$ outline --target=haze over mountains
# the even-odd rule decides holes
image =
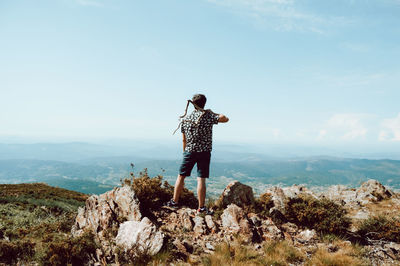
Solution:
[[[60,143],[12,144],[0,144],[0,183],[45,182],[52,185],[87,193],[101,193],[119,184],[121,179],[128,177],[131,170],[130,162],[135,164],[133,171],[137,173],[147,167],[151,177],[160,174],[168,181],[173,184],[179,167],[181,151],[177,145],[139,141],[130,143],[123,143],[95,144],[82,142]],[[323,186],[337,184],[356,186],[369,178],[373,178],[395,189],[400,189],[400,161],[392,159],[400,158],[398,154],[370,154],[361,158],[354,154],[339,152],[327,149],[277,145],[263,146],[255,146],[240,144],[218,144],[214,147],[212,166],[208,189],[210,195],[217,194],[232,180],[237,180],[255,187],[257,193],[261,193],[266,187],[276,184],[288,185],[297,184],[306,184],[310,186]],[[187,178],[186,185],[192,189],[196,186],[195,168],[192,173],[192,178]]]

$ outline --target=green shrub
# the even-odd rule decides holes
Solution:
[[[97,243],[94,241],[94,237],[93,233],[89,232],[85,232],[82,236],[75,238],[70,237],[62,238],[52,238],[50,242],[46,243],[46,245],[42,253],[39,257],[39,262],[43,265],[65,265],[69,264],[76,265],[83,265],[87,263],[91,255],[95,257],[96,250],[98,247]]]
[[[254,208],[255,212],[262,216],[262,217],[266,217],[269,215],[269,211],[274,205],[273,200],[272,202],[272,197],[270,193],[265,193],[261,195],[260,196],[260,197],[255,199]]]
[[[140,206],[141,210],[145,214],[152,210],[157,210],[162,204],[166,202],[172,198],[173,194],[174,187],[170,185],[167,181],[162,182],[163,177],[161,175],[151,178],[148,174],[147,169],[144,169],[144,171],[140,172],[138,177],[132,176],[132,180],[125,179],[123,183],[126,185],[131,185],[134,191],[140,202]],[[191,208],[195,208],[197,204],[197,200],[193,193],[184,187],[179,202],[183,205]]]
[[[346,233],[351,221],[346,216],[346,211],[343,207],[328,199],[323,199],[319,200],[311,197],[299,197],[297,198],[291,198],[287,203],[285,207],[286,218],[290,221],[302,227],[307,227],[315,230],[320,233],[329,233],[339,235]]]
[[[383,216],[378,216],[374,217],[371,217],[363,221],[360,225],[357,233],[363,237],[376,240],[385,240],[389,241],[400,242],[400,219],[392,217],[391,218]]]

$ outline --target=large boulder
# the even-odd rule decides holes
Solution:
[[[393,192],[389,190],[384,186],[376,180],[370,179],[362,184],[356,191],[356,198],[361,201],[361,203],[375,202],[391,198],[394,194]]]
[[[234,204],[238,206],[243,207],[247,205],[252,205],[254,202],[254,196],[252,188],[237,181],[233,181],[225,188],[220,198],[220,204],[224,207],[225,207],[231,204]]]
[[[226,232],[238,233],[240,232],[245,234],[249,234],[251,231],[250,224],[242,208],[234,204],[230,204],[224,211],[222,215],[221,214],[222,226]]]
[[[356,200],[356,192],[354,189],[350,189],[347,187],[343,185],[333,185],[328,188],[328,190],[322,193],[321,196],[333,201],[343,206],[347,204],[354,205],[352,206],[357,207],[358,203]]]
[[[285,208],[285,204],[287,203],[290,198],[296,198],[302,195],[304,195],[316,198],[316,196],[313,192],[309,191],[306,187],[297,185],[291,185],[293,186],[283,188],[276,186],[268,188],[265,192],[266,193],[270,194],[274,205],[273,210],[278,210],[283,213],[284,213]]]
[[[116,225],[119,225],[120,221],[140,221],[142,217],[139,207],[139,202],[132,188],[126,185],[127,186],[119,187],[100,195],[92,195],[87,199],[84,207],[79,208],[75,223],[72,229],[72,234],[75,236],[81,235],[84,230],[90,230],[101,239],[104,231]]]
[[[156,254],[162,249],[164,237],[163,233],[157,230],[155,225],[146,217],[139,221],[127,221],[121,224],[119,228],[117,236],[115,240],[116,245],[123,248],[125,252],[133,253],[136,256],[149,255],[151,256]]]

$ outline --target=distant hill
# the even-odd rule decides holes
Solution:
[[[352,159],[328,157],[312,157],[308,158],[290,159],[248,160],[232,162],[213,161],[211,167],[211,176],[208,182],[208,188],[211,194],[218,194],[231,180],[236,180],[254,187],[257,193],[261,193],[265,187],[278,184],[282,185],[303,184],[310,186],[325,186],[337,184],[342,184],[352,186],[357,186],[362,182],[372,178],[395,189],[400,189],[400,161],[392,160],[380,160]],[[173,184],[177,175],[180,162],[179,160],[141,160],[137,161],[128,156],[123,156],[88,159],[77,162],[67,162],[43,160],[0,160],[0,183],[45,182],[52,185],[86,193],[100,194],[119,184],[121,179],[129,176],[131,170],[130,163],[134,162],[134,169],[136,173],[147,167],[151,177],[160,174],[164,176],[166,180]],[[190,189],[194,189],[196,185],[196,178],[188,178],[186,184]],[[192,172],[192,177],[196,176],[196,167]]]

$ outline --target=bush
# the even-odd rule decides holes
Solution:
[[[157,210],[164,203],[171,199],[173,197],[173,193],[174,187],[170,185],[167,181],[162,182],[163,177],[161,175],[151,178],[148,174],[147,169],[143,169],[145,170],[139,173],[139,177],[132,176],[132,180],[125,179],[124,184],[131,185],[134,191],[140,202],[140,206],[141,210],[145,214],[152,210]],[[191,208],[196,208],[197,202],[196,198],[192,192],[185,188],[184,188],[181,194],[180,201],[181,204]]]
[[[347,212],[343,207],[328,199],[323,199],[319,200],[311,197],[300,197],[296,198],[291,198],[287,203],[285,207],[286,217],[289,221],[303,227],[307,227],[315,230],[320,233],[329,233],[339,235],[346,233],[350,223],[350,219],[345,216]]]
[[[365,220],[361,223],[357,232],[357,233],[363,237],[376,240],[385,240],[389,241],[400,242],[400,220],[393,217],[389,218],[384,216],[378,216],[376,217],[372,217]]]
[[[255,200],[254,206],[255,212],[259,214],[263,217],[267,217],[269,215],[269,211],[274,205],[273,200],[272,202],[272,197],[270,193],[265,193],[261,195],[260,196],[260,197]]]
[[[35,245],[33,242],[29,241],[13,241],[11,242],[3,240],[0,240],[0,262],[4,263],[9,264],[15,263],[18,259],[23,259],[21,260],[30,259],[35,253]]]
[[[86,264],[89,260],[91,256],[95,256],[96,250],[98,247],[97,243],[94,241],[94,237],[93,233],[89,232],[85,232],[82,236],[75,238],[70,237],[61,239],[55,239],[47,244],[44,250],[39,259],[42,265],[65,265],[69,264],[76,265],[82,265]]]

